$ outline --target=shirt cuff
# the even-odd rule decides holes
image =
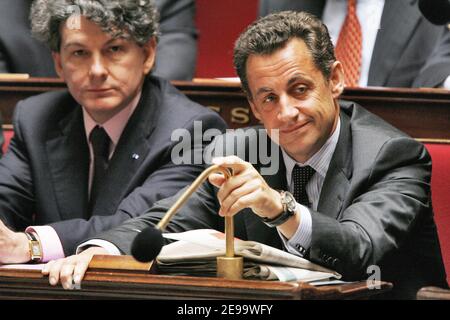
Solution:
[[[448,76],[444,82],[442,86],[444,88],[448,90],[450,90],[450,76]]]
[[[55,230],[49,226],[28,226],[25,231],[28,232],[33,232],[37,235],[42,248],[42,262],[44,263],[53,260],[59,259],[65,257],[64,251],[59,237]]]
[[[300,223],[294,235],[288,240],[278,231],[280,235],[286,249],[292,254],[299,255],[303,257],[305,252],[309,249],[311,244],[312,230],[312,221],[311,214],[308,208],[304,206],[297,203],[296,211],[300,216]]]
[[[77,247],[76,254],[78,254],[82,252],[90,247],[95,246],[104,248],[110,255],[121,255],[121,253],[119,249],[113,244],[107,241],[99,239],[93,239],[88,241],[81,244]]]

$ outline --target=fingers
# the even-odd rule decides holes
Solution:
[[[252,180],[245,183],[239,187],[230,192],[226,197],[221,200],[221,207],[218,215],[225,216],[231,216],[237,213],[241,210],[245,208],[253,208],[261,195],[260,194],[260,182],[257,180]],[[250,195],[254,195],[251,197],[246,197]],[[233,210],[229,210],[232,208],[233,206]]]
[[[80,285],[83,278],[88,268],[90,260],[84,259],[82,259],[75,265],[74,272],[73,271],[74,276],[73,278],[75,286],[76,285]]]
[[[63,288],[66,289],[71,290],[79,286],[84,275],[88,267],[91,257],[87,256],[80,255],[76,255],[67,258],[51,261],[44,266],[42,273],[49,276],[49,281],[50,285],[55,286],[60,282]]]
[[[252,166],[250,163],[246,162],[238,157],[236,156],[229,156],[225,157],[217,157],[212,159],[212,163],[221,166],[232,169],[233,170],[233,174],[238,174],[243,171],[250,166]]]
[[[220,188],[222,185],[226,180],[223,174],[213,173],[214,174],[210,174],[208,178],[211,184],[212,184],[218,188]]]
[[[49,281],[50,285],[55,286],[59,281],[60,272],[64,259],[61,259],[57,260],[51,261],[45,265],[43,270],[42,271],[43,274],[49,276]]]
[[[258,199],[258,193],[259,187],[255,184],[246,184],[238,189],[232,192],[222,203],[219,215],[224,216],[232,216],[242,210],[246,208],[252,208]]]
[[[249,163],[235,156],[229,156],[227,157],[219,157],[213,159],[213,163],[222,166],[233,169],[233,176],[226,180],[222,175],[210,175],[210,182],[220,188],[217,194],[221,207],[219,214],[223,216],[230,216],[235,214],[246,207],[253,207],[258,200],[258,196],[254,195],[250,197],[245,196],[263,189],[265,182],[264,180],[255,168]]]
[[[49,280],[50,285],[56,286],[60,280],[64,289],[72,289],[74,288],[72,280],[72,275],[74,267],[71,262],[68,262],[67,259],[61,259],[53,261],[48,263],[42,272],[44,274],[48,274]]]
[[[69,262],[71,263],[66,263],[61,266],[60,277],[60,281],[64,289],[69,290],[75,289],[74,288],[73,277],[73,273],[75,266],[73,262]]]

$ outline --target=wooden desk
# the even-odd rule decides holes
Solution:
[[[48,278],[43,276],[39,270],[28,270],[0,269],[0,299],[245,299],[282,299],[287,300],[310,299],[361,299],[384,293],[392,288],[392,284],[384,282],[379,283],[380,289],[369,289],[365,281],[349,284],[314,287],[306,283],[298,282],[284,282],[241,280],[225,280],[216,278],[154,275],[144,271],[136,271],[113,269],[107,269],[107,263],[100,269],[89,269],[81,285],[81,290],[68,291],[59,286],[53,287],[48,284]],[[110,257],[115,260],[130,259],[131,257]]]
[[[380,88],[347,88],[341,98],[357,102],[395,126],[414,137],[427,141],[444,140],[450,140],[450,91],[439,89],[412,89]],[[205,80],[200,82],[188,82],[174,81],[173,84],[192,99],[220,113],[222,117],[226,120],[230,127],[235,128],[256,124],[257,120],[252,116],[246,97],[242,92],[239,84],[213,80]],[[64,83],[58,79],[32,78],[25,80],[0,80],[0,110],[5,124],[10,124],[14,108],[18,101],[33,95],[53,90],[61,90],[66,87]]]

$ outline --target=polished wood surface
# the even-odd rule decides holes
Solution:
[[[110,256],[101,258],[88,270],[79,290],[65,290],[59,286],[53,287],[48,284],[48,278],[42,275],[39,270],[11,269],[0,269],[0,299],[246,299],[282,299],[286,300],[297,299],[363,299],[389,291],[392,287],[391,283],[381,282],[377,283],[379,289],[369,289],[365,281],[346,284],[316,287],[300,282],[285,282],[242,280],[226,280],[218,278],[157,275],[142,269],[142,263],[135,271],[130,261],[131,257],[123,256]],[[121,265],[121,269],[116,266]]]
[[[420,289],[417,294],[417,299],[420,300],[450,300],[450,289],[446,289],[435,287],[425,287],[421,289]]]
[[[442,89],[422,89],[372,88],[347,88],[342,95],[342,99],[351,100],[360,104],[398,128],[414,137],[428,141],[450,140],[450,91]],[[174,81],[173,84],[192,99],[220,113],[232,129],[259,123],[252,114],[245,96],[241,89],[240,84],[216,80],[199,79],[193,82]],[[33,78],[29,79],[17,80],[0,79],[0,110],[5,124],[11,124],[12,115],[17,102],[32,95],[54,90],[62,90],[66,88],[65,84],[59,79]]]

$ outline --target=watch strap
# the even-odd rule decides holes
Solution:
[[[270,218],[264,217],[262,219],[263,222],[270,227],[276,227],[284,223],[291,217],[295,215],[295,205],[287,203],[292,201],[295,203],[294,197],[289,193],[285,191],[281,191],[282,202],[283,208],[283,212],[274,218]]]

